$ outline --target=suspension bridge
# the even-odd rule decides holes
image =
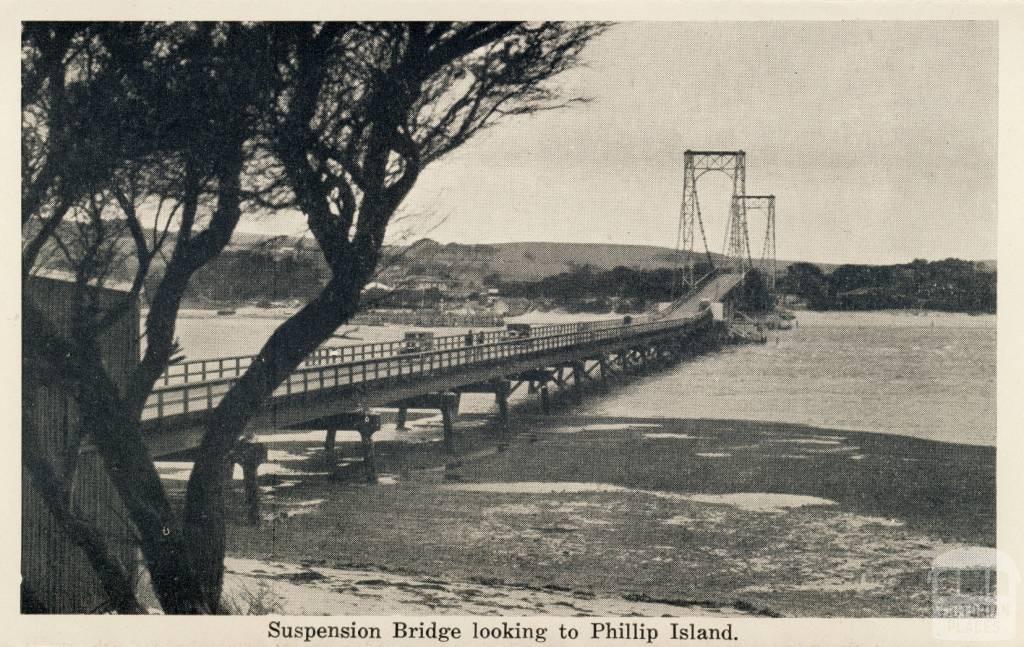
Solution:
[[[362,440],[362,464],[367,481],[377,479],[372,436],[381,426],[380,408],[397,409],[398,428],[404,427],[407,409],[437,409],[442,413],[445,447],[452,461],[457,460],[453,422],[461,393],[493,393],[497,404],[500,434],[499,452],[509,447],[509,396],[524,385],[539,397],[543,411],[549,411],[551,386],[581,399],[588,383],[601,384],[618,375],[650,370],[689,355],[701,344],[718,342],[728,335],[745,276],[755,267],[750,250],[747,210],[761,208],[769,212],[760,266],[774,286],[775,196],[747,195],[744,151],[685,151],[684,190],[676,249],[677,263],[671,304],[656,313],[600,322],[532,326],[527,335],[511,336],[507,330],[490,330],[468,342],[465,334],[434,338],[431,349],[408,353],[401,342],[321,347],[281,383],[246,428],[251,434],[288,429],[324,430],[325,452],[332,452],[338,430],[357,430]],[[192,361],[169,366],[146,403],[142,420],[149,453],[156,458],[197,448],[209,414],[250,366],[253,356],[234,356]],[[708,172],[723,172],[734,181],[724,252],[716,263],[709,249],[697,191],[698,179]],[[242,465],[248,491],[255,497],[257,467],[267,457],[263,447],[244,442],[235,459]]]

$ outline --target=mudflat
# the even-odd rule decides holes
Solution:
[[[266,519],[259,529],[246,525],[240,496],[233,497],[228,540],[228,591],[234,576],[271,588],[340,578],[348,583],[330,590],[346,597],[346,604],[321,602],[312,613],[348,612],[385,613],[390,609],[427,614],[595,615],[605,607],[621,614],[760,614],[811,617],[926,617],[931,614],[930,564],[938,554],[966,545],[995,546],[995,449],[872,433],[828,430],[801,425],[739,421],[566,416],[517,416],[511,449],[494,452],[495,429],[469,420],[460,438],[461,466],[446,471],[442,443],[379,443],[385,473],[377,486],[322,475],[264,477]],[[299,450],[287,442],[270,447]]]

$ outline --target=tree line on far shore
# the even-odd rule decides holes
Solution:
[[[927,309],[954,312],[995,313],[997,273],[974,262],[952,258],[931,262],[919,259],[907,264],[885,265],[840,265],[828,274],[815,264],[803,262],[792,263],[778,279],[778,292],[793,295],[804,301],[809,308],[817,310]]]
[[[804,262],[791,263],[778,277],[777,293],[792,295],[814,310],[930,309],[957,312],[996,312],[996,273],[973,262],[953,258],[932,262],[921,260],[895,265],[842,265],[827,273],[815,264]],[[643,312],[656,303],[669,301],[680,293],[684,270],[667,268],[647,270],[620,266],[606,271],[586,264],[536,281],[504,281],[498,273],[485,276],[485,286],[498,288],[501,295],[539,301],[544,300],[573,312]],[[226,251],[195,274],[187,295],[200,300],[266,302],[309,298],[323,283],[328,270],[318,258],[306,255],[276,256],[264,250]],[[372,304],[385,307],[423,303],[434,307],[442,298],[440,291],[397,290],[387,295],[375,295]],[[698,277],[711,269],[707,265],[694,268]]]
[[[996,308],[996,272],[970,261],[950,258],[938,261],[915,260],[911,263],[891,265],[840,265],[828,274],[814,263],[800,262],[791,264],[777,278],[776,293],[795,296],[813,310],[929,309],[956,312],[994,313]],[[668,301],[677,296],[682,279],[682,270],[665,268],[647,270],[624,267],[602,270],[589,266],[580,266],[571,271],[528,282],[503,281],[497,276],[488,277],[490,286],[499,288],[502,295],[535,299],[547,299],[571,311],[606,312],[613,308],[625,312],[641,312],[655,303]],[[696,272],[699,277],[708,271],[709,267],[698,267]]]
[[[619,266],[609,270],[602,270],[589,265],[581,265],[569,271],[546,277],[537,281],[502,281],[498,275],[489,276],[485,282],[492,287],[497,287],[503,296],[533,299],[546,299],[572,312],[607,312],[614,309],[620,312],[642,312],[655,303],[669,301],[678,296],[682,289],[684,269],[662,268],[647,270]],[[695,274],[700,277],[710,271],[708,266],[695,267]]]

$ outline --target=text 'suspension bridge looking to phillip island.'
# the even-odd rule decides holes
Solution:
[[[915,619],[913,641],[1013,638],[1018,566],[996,543],[996,333],[997,23],[984,21],[252,22],[22,22],[21,27],[22,272],[21,615],[260,615],[257,632],[229,638],[278,644],[453,645],[755,643],[782,618]]]

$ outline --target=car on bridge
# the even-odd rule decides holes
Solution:
[[[531,337],[532,331],[531,324],[525,323],[508,323],[506,330],[506,339],[515,341],[516,340],[524,340]]]
[[[411,354],[431,351],[433,348],[434,334],[431,332],[406,332],[404,336],[402,346],[400,350],[400,354]]]

